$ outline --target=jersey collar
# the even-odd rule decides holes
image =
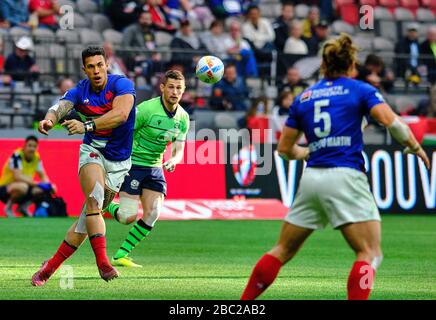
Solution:
[[[163,108],[165,112],[169,118],[172,118],[176,115],[178,108],[177,106],[174,112],[172,112],[168,111],[165,106],[163,100],[162,96],[160,96],[160,101]]]

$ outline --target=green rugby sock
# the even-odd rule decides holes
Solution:
[[[118,204],[111,202],[106,208],[103,212],[109,212],[114,219],[118,221],[119,221],[118,218],[117,214],[116,214],[119,208],[119,204]]]
[[[143,240],[150,232],[153,228],[143,223],[145,221],[139,220],[130,230],[128,235],[126,239],[123,243],[120,248],[116,253],[114,257],[115,259],[119,259],[124,257],[128,255],[136,246],[139,242]]]

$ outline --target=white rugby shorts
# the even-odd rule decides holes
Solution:
[[[309,229],[324,229],[329,222],[335,229],[345,224],[367,221],[381,221],[380,214],[370,189],[367,177],[364,173],[351,168],[342,168],[306,168],[301,178],[299,188],[292,206],[284,220],[292,224]]]

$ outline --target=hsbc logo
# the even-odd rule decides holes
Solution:
[[[238,183],[242,186],[248,186],[252,184],[254,180],[256,175],[257,161],[257,154],[254,147],[251,143],[249,146],[242,147],[232,158],[232,167],[234,176]]]

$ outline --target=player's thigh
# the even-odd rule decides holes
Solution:
[[[27,183],[23,182],[13,182],[9,184],[8,184],[6,188],[7,192],[10,194],[26,194],[29,188],[29,186]]]
[[[319,201],[319,194],[323,184],[327,184],[325,180],[320,178],[320,172],[311,168],[306,169],[301,178],[298,190],[291,208],[285,217],[284,220],[289,223],[296,226],[307,229],[323,229],[327,225],[328,221],[324,211]]]
[[[286,262],[295,255],[304,242],[310,235],[314,230],[312,229],[302,227],[289,223],[285,221],[282,226],[279,238],[275,246],[269,253],[277,257],[284,263]]]
[[[104,190],[104,170],[102,166],[98,164],[94,163],[88,163],[81,168],[79,175],[80,183],[83,193],[87,196],[92,192],[95,187],[97,181]]]
[[[347,224],[340,227],[340,229],[344,237],[352,249],[357,253],[364,253],[370,256],[372,260],[376,256],[381,255],[381,225],[380,221],[366,221],[360,222]]]
[[[381,221],[380,215],[369,185],[367,176],[362,172],[349,168],[332,168],[322,170],[322,174],[327,182],[319,192],[320,203],[331,225],[336,229],[343,225],[360,222],[371,221]]]
[[[142,206],[143,207],[144,217],[150,215],[153,211],[157,209],[160,210],[164,200],[164,194],[160,192],[154,190],[146,189],[142,189],[142,193],[140,197]]]
[[[93,212],[96,210],[103,208],[104,196],[104,170],[99,164],[93,163],[88,163],[81,168],[79,173],[80,183],[82,191],[86,198],[87,212]]]

